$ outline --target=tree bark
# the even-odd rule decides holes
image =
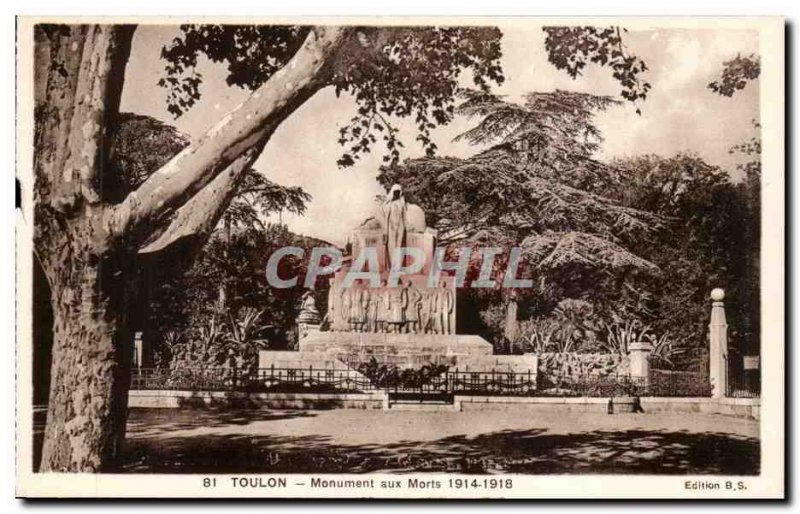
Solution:
[[[124,298],[124,268],[127,262],[110,245],[105,221],[110,210],[103,202],[103,181],[110,133],[116,120],[133,27],[104,25],[41,25],[36,27],[35,78],[35,221],[34,247],[50,284],[54,323],[50,394],[41,465],[41,471],[102,471],[113,461],[124,437],[129,366],[125,348],[120,342],[125,335]]]
[[[125,317],[125,278],[129,275],[110,259],[89,257],[85,262],[81,259],[69,259],[60,270],[50,270],[53,282],[51,302],[54,314],[54,336],[50,394],[41,465],[41,471],[77,471],[84,472],[110,471],[120,451],[125,433],[131,352],[129,332]]]
[[[264,145],[259,145],[239,158],[198,193],[188,202],[179,209],[171,219],[165,230],[161,232],[154,232],[149,240],[139,249],[139,254],[149,254],[159,252],[179,241],[188,238],[193,239],[192,247],[200,247],[213,230],[235,195],[237,186],[241,178],[261,153]],[[265,142],[272,131],[265,137]]]
[[[251,167],[258,158],[272,135],[282,122],[307,100],[330,83],[339,53],[348,41],[346,30],[341,28],[326,28],[312,31],[302,49],[285,67],[291,70],[291,75],[277,75],[254,93],[252,97],[225,117],[219,125],[208,131],[202,140],[209,141],[219,139],[214,145],[224,144],[225,138],[250,131],[255,119],[253,113],[263,109],[262,104],[271,106],[260,127],[247,138],[250,146],[233,161],[171,216],[165,230],[153,233],[140,248],[139,254],[148,254],[161,251],[178,241],[187,238],[195,239],[194,247],[200,247],[215,227],[235,195],[237,185],[247,169]],[[172,165],[172,161],[160,171],[167,179],[155,177],[152,184],[145,183],[129,200],[136,202],[138,196],[149,188],[163,194],[159,202],[165,202],[169,194],[163,190],[163,184],[174,171],[164,172]],[[229,160],[221,153],[217,162],[208,162],[199,166],[221,167]],[[135,212],[129,212],[125,206],[121,206],[118,215],[136,217]],[[187,147],[182,153],[193,155],[192,147]],[[180,161],[180,154],[172,160]]]

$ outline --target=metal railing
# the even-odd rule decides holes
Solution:
[[[731,369],[729,360],[727,372],[727,384],[726,397],[735,398],[759,398],[761,389],[761,379],[759,370],[747,370],[740,368]]]
[[[250,370],[230,368],[194,368],[158,369],[140,368],[133,371],[131,388],[135,390],[178,390],[201,391],[354,393],[381,392],[392,394],[438,395],[442,396],[459,394],[470,395],[583,397],[650,396],[711,396],[707,376],[701,373],[653,371],[649,378],[634,378],[624,375],[564,377],[545,376],[530,372],[448,370],[438,374],[412,373],[401,373],[370,377],[351,368],[309,368],[265,368]]]
[[[671,372],[651,371],[650,377],[633,377],[626,375],[594,375],[574,377],[541,377],[539,381],[539,389],[536,394],[542,396],[587,397],[609,397],[628,396],[651,397],[703,397],[710,396],[711,392],[708,377],[697,373]]]
[[[369,379],[351,369],[313,368],[278,368],[272,367],[253,370],[245,370],[234,368],[188,368],[166,369],[140,368],[133,371],[131,385],[132,390],[176,390],[207,391],[278,392],[282,391],[333,392],[363,392],[381,390],[371,383]]]

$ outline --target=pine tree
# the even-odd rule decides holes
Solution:
[[[594,123],[594,114],[619,102],[609,97],[563,91],[527,94],[520,105],[487,93],[470,91],[464,94],[465,98],[456,113],[479,119],[477,124],[456,138],[488,148],[467,159],[449,157],[406,160],[401,166],[384,166],[378,179],[385,187],[398,181],[411,200],[419,203],[428,214],[430,224],[439,230],[441,244],[511,247],[522,248],[524,274],[537,279],[541,293],[547,282],[562,282],[569,294],[587,293],[586,277],[596,273],[636,270],[652,273],[658,271],[654,264],[629,250],[628,243],[641,234],[656,230],[663,225],[663,218],[652,213],[627,207],[594,192],[606,188],[615,181],[615,168],[594,159],[603,137]],[[520,291],[503,299],[510,309],[514,309]],[[499,273],[506,261],[501,258],[496,261]],[[575,279],[573,284],[565,284],[564,276]]]

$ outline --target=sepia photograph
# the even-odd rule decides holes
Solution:
[[[17,227],[17,495],[25,497],[235,497],[454,498],[613,497],[781,498],[784,493],[784,220],[784,21],[780,18],[216,18],[17,18],[17,167],[22,211]]]

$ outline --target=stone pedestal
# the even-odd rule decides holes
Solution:
[[[717,288],[711,292],[712,306],[709,328],[709,376],[712,393],[712,397],[721,398],[725,396],[727,391],[727,324],[723,301],[725,292],[721,289]]]
[[[375,359],[378,363],[405,369],[418,369],[426,365],[444,365],[454,371],[467,372],[528,373],[536,377],[538,357],[532,354],[520,355],[492,355],[492,344],[477,335],[394,334],[384,334],[341,332],[309,332],[299,343],[299,351],[293,352],[260,351],[259,368],[268,368],[273,365],[277,368],[306,367],[313,365],[315,369],[324,367],[338,369],[344,366],[357,367],[358,363],[365,362]]]
[[[321,327],[319,323],[298,323],[297,327],[298,329],[298,341],[302,341],[308,334],[312,333],[319,332]]]
[[[331,358],[338,358],[346,362],[368,362],[373,358],[381,364],[393,365],[402,368],[418,368],[430,364],[456,366],[461,358],[473,356],[492,357],[492,345],[479,336],[453,335],[357,333],[347,332],[316,332],[300,340],[299,351],[308,355],[327,355]]]
[[[350,237],[351,253],[354,261],[367,248],[375,248],[381,272],[388,271],[387,263],[386,246],[383,241],[384,233],[378,224],[374,223],[359,227],[353,231]],[[421,269],[418,274],[429,275],[432,264],[436,237],[435,232],[430,229],[426,229],[421,232],[413,232],[409,231],[406,235],[406,247],[420,249],[424,257]]]
[[[650,368],[650,355],[654,348],[652,344],[648,342],[637,342],[629,344],[630,371],[630,375],[632,379],[644,381],[645,385],[649,384]]]

